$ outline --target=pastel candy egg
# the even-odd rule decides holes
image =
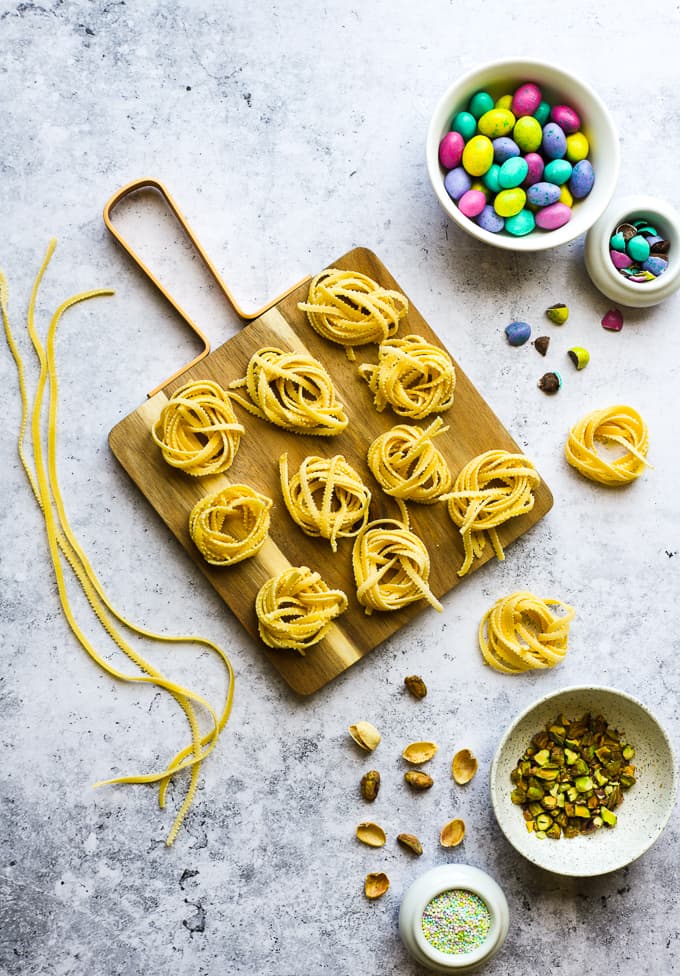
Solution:
[[[615,267],[619,270],[630,267],[633,263],[632,259],[624,252],[612,249],[610,249],[610,258]]]
[[[560,126],[553,122],[549,122],[543,128],[542,149],[545,156],[549,159],[559,159],[564,157],[566,153],[566,136]]]
[[[668,266],[668,261],[658,255],[651,255],[641,265],[644,271],[648,271],[656,277],[664,273]]]
[[[512,94],[505,94],[498,99],[495,104],[495,107],[500,109],[511,110],[512,100],[513,97]]]
[[[492,108],[479,118],[478,123],[478,129],[480,133],[492,139],[507,135],[512,131],[515,124],[515,116],[511,111]]]
[[[553,159],[545,166],[544,173],[544,181],[552,183],[560,186],[568,181],[572,175],[572,166],[570,162],[565,159]],[[573,196],[578,198],[578,194],[574,192],[573,186],[570,186]],[[581,163],[576,165],[582,165]]]
[[[477,121],[469,112],[461,111],[456,114],[451,127],[453,131],[460,133],[465,141],[471,139],[475,134],[477,127]]]
[[[535,151],[540,148],[543,136],[543,131],[539,122],[532,116],[523,116],[518,119],[513,130],[513,137],[522,152],[526,153]]]
[[[488,92],[484,91],[479,91],[473,95],[468,106],[468,111],[475,119],[479,120],[485,113],[494,108],[494,100]]]
[[[505,228],[508,233],[517,237],[526,235],[530,233],[534,230],[536,225],[534,216],[530,210],[522,209],[516,214],[506,219],[505,224]]]
[[[527,191],[527,199],[530,204],[539,207],[543,207],[548,206],[559,201],[560,197],[560,187],[552,183],[541,181],[529,187]]]
[[[482,176],[489,168],[493,162],[493,146],[491,140],[485,135],[477,135],[467,142],[463,151],[462,162],[464,169],[472,176]]]
[[[587,137],[581,131],[567,135],[566,140],[566,158],[574,164],[587,157],[589,152],[589,143]]]
[[[536,84],[532,82],[528,82],[520,86],[514,93],[511,105],[512,112],[518,117],[528,115],[533,115],[540,104],[542,99],[542,95],[540,90]]]
[[[486,197],[480,190],[470,189],[463,194],[458,201],[458,206],[461,212],[466,216],[472,218],[481,213],[486,204]]]
[[[545,101],[541,101],[536,110],[532,113],[542,127],[548,122],[550,116],[551,108],[550,104]]]
[[[572,213],[571,209],[564,204],[557,202],[538,211],[535,217],[536,225],[542,229],[547,230],[554,230],[566,224],[571,218]]]
[[[566,134],[575,133],[581,128],[581,121],[579,116],[573,108],[567,105],[558,105],[551,108],[550,115],[551,120],[558,124]]]
[[[528,172],[528,165],[523,157],[519,156],[510,158],[505,161],[500,168],[498,179],[501,188],[506,189],[520,186],[524,181]]]
[[[559,201],[563,203],[567,206],[571,208],[573,206],[574,200],[573,196],[567,184],[566,183],[561,186],[560,190],[560,194]]]
[[[515,141],[511,138],[507,136],[502,136],[492,140],[494,151],[494,162],[501,164],[511,157],[518,156],[521,154],[521,150]]]
[[[575,199],[583,199],[591,190],[594,184],[595,176],[593,168],[589,160],[585,159],[576,163],[573,169],[569,182],[570,189]]]
[[[637,263],[641,263],[647,260],[650,255],[650,247],[646,239],[641,235],[636,235],[627,242],[626,250],[628,255]]]
[[[487,204],[475,219],[475,222],[483,229],[493,233],[498,233],[504,228],[505,220],[498,215],[491,204]]]
[[[528,173],[524,183],[525,186],[530,186],[540,181],[542,178],[544,170],[544,159],[537,153],[527,153],[524,158],[528,165]]]
[[[472,182],[467,172],[460,166],[448,172],[444,180],[444,185],[447,192],[451,198],[455,201],[459,200],[461,196],[471,188]]]
[[[446,134],[441,141],[439,147],[439,160],[442,166],[448,170],[457,167],[460,163],[465,143],[461,133],[452,131]]]
[[[501,188],[499,181],[500,166],[496,163],[493,163],[487,172],[482,177],[482,182],[490,192],[495,194],[499,192]]]
[[[624,252],[626,247],[626,240],[623,234],[617,231],[610,239],[610,248],[619,252]]]
[[[483,184],[482,180],[478,179],[478,180],[473,181],[470,189],[478,191],[483,193],[487,200],[489,196],[489,191]]]
[[[526,193],[519,187],[507,189],[502,189],[495,198],[494,203],[494,208],[497,214],[505,218],[512,217],[519,213],[524,207],[526,200]]]

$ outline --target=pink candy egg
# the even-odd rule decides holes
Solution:
[[[533,185],[542,179],[544,168],[544,159],[537,153],[531,152],[526,154],[524,158],[529,167],[527,175],[522,186],[527,187]]]
[[[632,259],[624,252],[620,252],[612,249],[610,251],[610,257],[612,262],[617,269],[621,270],[621,269],[630,267],[633,263]]]
[[[540,104],[542,99],[541,91],[535,83],[529,82],[519,87],[515,92],[512,99],[511,110],[516,117],[527,116],[532,116]]]
[[[547,230],[554,230],[568,223],[572,214],[571,208],[564,204],[558,202],[543,208],[538,211],[535,216],[536,225],[542,229]]]
[[[486,204],[486,195],[481,191],[471,189],[462,195],[458,202],[458,206],[461,212],[466,216],[472,218],[478,215],[483,211]]]
[[[459,165],[465,143],[463,137],[460,133],[451,131],[444,136],[439,145],[439,160],[442,166],[448,170],[455,168]]]
[[[566,134],[572,134],[580,130],[581,126],[581,121],[579,116],[574,109],[567,105],[558,105],[551,109],[550,117],[552,121],[559,125]]]

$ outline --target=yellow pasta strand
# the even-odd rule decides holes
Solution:
[[[337,402],[332,380],[322,364],[312,357],[284,351],[274,347],[263,347],[250,358],[245,378],[230,383],[230,390],[246,389],[248,400],[236,393],[231,394],[232,399],[251,413],[279,427],[301,434],[331,436],[339,434],[347,427],[348,419],[343,406]]]
[[[382,341],[395,334],[401,321],[408,313],[408,301],[399,291],[385,289],[369,277],[358,272],[328,268],[320,273],[311,280],[307,302],[298,303],[298,308],[306,313],[311,326],[324,338],[345,347],[349,359],[355,359],[352,347]]]
[[[190,512],[189,529],[192,540],[207,562],[217,566],[229,566],[250,558],[258,552],[266,540],[269,531],[272,500],[247,485],[235,484],[226,487],[199,500]]]
[[[255,608],[258,620],[258,628],[262,641],[272,648],[294,650],[304,656],[307,649],[319,642],[327,633],[334,619],[346,610],[348,603],[347,598],[343,591],[330,589],[318,573],[312,571],[306,566],[289,568],[266,582],[257,593]]]
[[[433,438],[449,429],[438,416],[425,431],[420,426],[398,425],[378,436],[369,446],[367,460],[370,470],[384,491],[389,495],[399,500],[408,500],[423,504],[434,504],[451,486],[452,478],[445,459],[441,453],[433,444]]]
[[[564,659],[568,646],[569,626],[575,615],[575,609],[557,599],[542,599],[527,591],[518,591],[497,601],[484,615],[479,628],[479,646],[486,663],[496,670],[508,674],[518,674],[534,669],[546,669],[554,667]],[[562,616],[555,614],[552,608],[560,609]]]
[[[368,616],[374,611],[393,611],[425,598],[439,612],[444,609],[429,588],[430,559],[426,546],[418,536],[410,530],[407,523],[391,519],[379,519],[368,523],[359,533],[354,543],[352,560],[358,600]]]
[[[445,411],[453,405],[456,379],[454,366],[447,352],[416,335],[411,334],[400,338],[393,338],[380,343],[377,366],[365,362],[359,368],[359,373],[366,380],[373,395],[376,409],[381,413],[388,404],[399,415],[419,420],[433,413]]]
[[[630,406],[617,405],[589,413],[570,430],[565,450],[567,462],[586,478],[610,486],[627,484],[638,478],[648,464],[646,460],[649,444],[648,427],[637,411]],[[625,454],[608,462],[597,452],[596,441],[616,444],[624,449]]]
[[[530,512],[534,505],[534,490],[540,485],[540,477],[532,462],[522,454],[513,454],[503,450],[487,451],[472,460],[461,470],[455,481],[452,491],[441,498],[448,501],[448,511],[453,522],[459,529],[463,539],[465,555],[464,563],[458,573],[461,577],[467,574],[475,557],[480,558],[485,547],[487,535],[498,559],[503,561],[504,553],[496,529],[510,519]]]
[[[172,395],[152,429],[152,437],[161,450],[165,461],[170,465],[196,477],[221,473],[229,469],[235,458],[244,429],[237,419],[227,393],[215,382],[207,380],[186,383]]]
[[[371,494],[359,475],[340,454],[328,459],[309,455],[303,460],[297,473],[289,481],[288,468],[288,456],[285,452],[279,459],[282,493],[286,507],[291,516],[308,536],[329,539],[333,552],[337,551],[338,538],[355,536],[368,519]]]
[[[105,782],[110,783],[154,782],[159,784],[159,805],[164,808],[167,788],[173,776],[184,769],[190,769],[189,787],[166,840],[168,846],[173,843],[195,795],[201,763],[212,751],[230,715],[233,700],[234,676],[231,664],[222,649],[201,637],[159,635],[131,623],[112,606],[68,523],[57,477],[57,450],[56,439],[58,384],[54,346],[57,328],[64,313],[75,304],[98,296],[114,294],[108,289],[79,294],[61,304],[52,317],[45,347],[38,336],[35,325],[35,309],[39,287],[56,245],[54,239],[50,244],[32,289],[27,321],[27,329],[37,357],[40,369],[34,401],[30,408],[23,362],[9,320],[7,284],[4,276],[0,271],[0,303],[6,339],[16,365],[22,410],[18,440],[18,453],[29,483],[44,517],[47,539],[62,609],[72,631],[91,658],[107,673],[121,681],[150,684],[168,691],[185,714],[191,731],[192,743],[180,751],[162,771],[134,776],[119,777]],[[224,708],[219,716],[205,698],[167,679],[130,646],[119,630],[119,625],[140,636],[166,643],[193,643],[213,650],[224,664],[228,677],[228,686]],[[140,676],[125,674],[105,660],[82,630],[74,614],[68,595],[62,559],[70,566],[102,627],[118,647],[143,672]],[[47,465],[44,456],[41,422],[46,387],[48,391],[47,440]],[[24,443],[30,413],[35,472],[31,468]],[[201,736],[194,706],[200,706],[210,719],[211,729]]]

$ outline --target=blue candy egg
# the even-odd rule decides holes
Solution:
[[[668,261],[664,258],[660,256],[652,254],[643,262],[641,266],[644,271],[648,271],[656,277],[662,274],[668,268]]]
[[[519,147],[513,139],[507,136],[502,136],[492,140],[494,155],[494,161],[500,165],[510,158],[520,156],[521,152]]]
[[[530,204],[538,207],[542,207],[550,205],[556,202],[560,199],[561,191],[559,186],[553,183],[542,181],[531,185],[527,190],[527,198]]]
[[[497,194],[501,188],[499,181],[500,166],[496,163],[493,163],[487,172],[482,177],[482,182],[493,194]]]
[[[504,227],[505,223],[504,219],[495,212],[493,205],[487,204],[482,211],[474,220],[483,229],[492,233],[499,233]]]
[[[511,157],[504,162],[500,168],[498,179],[501,187],[505,189],[520,186],[524,181],[527,176],[529,167],[527,161],[522,157]]]
[[[567,148],[566,135],[560,126],[554,122],[550,122],[543,127],[542,151],[544,155],[549,159],[562,159],[566,154]]]
[[[522,209],[516,214],[506,219],[505,224],[505,230],[510,234],[517,237],[524,236],[530,233],[534,230],[536,225],[534,215],[530,210]]]
[[[575,199],[583,199],[591,190],[594,184],[595,176],[592,165],[589,160],[583,159],[575,164],[573,171],[569,180],[569,188],[572,194]]]
[[[567,182],[572,175],[573,170],[572,165],[567,159],[552,159],[546,166],[544,170],[544,181],[561,186]],[[572,191],[573,197],[577,195]]]
[[[449,171],[444,180],[444,185],[447,192],[452,199],[456,202],[466,192],[472,187],[472,179],[461,165]]]

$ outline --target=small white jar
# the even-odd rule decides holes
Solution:
[[[614,199],[586,235],[584,250],[584,258],[586,269],[595,287],[607,297],[624,306],[638,308],[650,307],[663,301],[680,288],[680,216],[670,205],[663,201],[649,196],[635,195]],[[652,282],[630,282],[620,273],[611,261],[609,241],[619,224],[646,218],[658,231],[659,235],[670,242],[667,270]]]
[[[439,973],[466,973],[478,970],[499,951],[506,937],[509,925],[509,913],[506,898],[500,886],[489,875],[477,868],[462,864],[449,864],[433,868],[415,880],[405,894],[400,908],[399,923],[400,935],[405,946],[416,961],[423,966]],[[425,937],[422,926],[423,914],[431,901],[440,894],[452,890],[461,890],[477,895],[485,904],[490,914],[490,926],[484,942],[472,951],[456,953],[445,952],[437,948]]]

